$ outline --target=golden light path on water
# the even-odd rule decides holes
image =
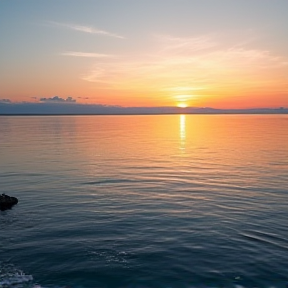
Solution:
[[[180,115],[180,125],[179,129],[180,133],[180,150],[185,150],[186,134],[186,115]]]

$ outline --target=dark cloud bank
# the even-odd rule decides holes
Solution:
[[[71,97],[66,97],[68,98],[64,99],[58,96],[53,96],[55,97],[47,98],[40,98],[40,102],[44,102],[57,103],[74,103],[77,101]]]
[[[121,115],[146,114],[281,114],[288,114],[288,108],[270,108],[248,109],[217,109],[206,107],[202,108],[192,107],[183,108],[175,107],[128,107],[93,104],[79,104],[71,97],[64,99],[58,96],[56,96],[49,98],[39,98],[39,102],[12,102],[8,99],[0,99],[0,115],[114,115],[112,114]]]

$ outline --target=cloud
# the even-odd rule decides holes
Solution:
[[[66,56],[80,57],[97,58],[113,58],[114,56],[112,55],[96,53],[82,52],[71,51],[68,51],[61,53],[61,55]]]
[[[286,77],[287,73],[284,73],[286,59],[279,57],[266,50],[249,47],[243,45],[222,41],[215,36],[204,36],[192,38],[180,38],[169,36],[160,36],[156,39],[158,44],[153,54],[140,55],[133,60],[129,58],[121,57],[112,62],[107,62],[97,63],[86,73],[81,75],[81,79],[87,81],[97,83],[98,89],[148,91],[162,91],[163,95],[167,90],[167,95],[189,94],[190,93],[195,96],[207,94],[204,90],[217,91],[215,90],[228,91],[243,91],[243,89],[274,89],[278,90],[285,85]],[[271,78],[271,70],[275,76]]]
[[[65,99],[58,96],[53,96],[55,97],[47,98],[40,98],[40,101],[43,102],[59,103],[74,103],[77,101],[71,97],[68,97]]]
[[[175,92],[190,91],[194,91],[201,90],[204,88],[194,87],[184,86],[182,87],[170,87],[162,89],[162,91],[170,91]]]
[[[122,36],[111,32],[95,28],[91,26],[76,25],[74,24],[62,23],[50,21],[49,23],[59,26],[65,27],[72,30],[86,33],[91,34],[95,34],[107,36],[121,39],[125,39],[126,38]]]
[[[0,103],[11,103],[11,100],[9,99],[0,99]]]
[[[163,45],[162,46],[161,53],[165,53],[166,52],[170,54],[183,54],[200,51],[207,50],[215,47],[219,45],[218,44],[211,36],[207,35],[195,37],[175,37],[168,35],[156,35],[155,37],[158,42]]]

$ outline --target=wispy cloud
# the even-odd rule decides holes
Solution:
[[[228,94],[233,92],[252,91],[283,90],[287,82],[287,59],[278,56],[267,50],[243,43],[239,44],[238,39],[231,41],[220,35],[206,35],[198,37],[182,37],[163,36],[153,37],[156,42],[151,51],[148,49],[149,54],[140,53],[132,59],[129,55],[118,57],[112,61],[97,61],[91,69],[80,76],[83,81],[95,82],[94,89],[105,89],[121,91],[140,91],[147,94],[157,92],[159,94],[173,97],[193,95],[194,100],[197,96],[221,93]]]
[[[162,48],[161,53],[165,52],[171,54],[181,54],[181,55],[189,53],[193,53],[214,48],[219,45],[218,44],[218,43],[214,41],[213,37],[207,35],[195,37],[174,37],[170,35],[155,35],[156,40],[162,45]]]
[[[107,54],[95,53],[85,52],[71,51],[68,51],[61,53],[61,55],[66,56],[80,57],[97,58],[114,58],[115,56]]]
[[[182,87],[172,87],[164,88],[160,91],[168,91],[177,92],[181,92],[185,91],[183,92],[192,91],[203,90],[203,88],[195,87],[184,86]]]
[[[62,23],[51,21],[49,21],[49,23],[55,25],[67,28],[73,30],[77,31],[91,34],[95,34],[107,36],[121,39],[125,39],[126,38],[122,36],[108,31],[95,28],[91,26],[78,25],[76,24]]]
[[[97,83],[101,89],[106,85],[107,89],[127,90],[132,89],[144,91],[149,90],[167,92],[173,94],[184,93],[190,93],[195,94],[202,93],[201,90],[214,89],[224,86],[228,89],[241,89],[238,87],[253,87],[264,89],[261,87],[283,85],[283,71],[283,64],[286,60],[273,55],[268,51],[255,49],[222,47],[220,44],[213,44],[213,49],[206,49],[205,47],[212,47],[212,41],[205,40],[203,45],[196,41],[187,41],[185,45],[186,53],[175,53],[181,45],[174,48],[169,51],[163,49],[155,52],[154,56],[140,57],[141,61],[125,59],[127,60],[119,59],[116,61],[99,63],[86,74],[81,77],[84,80]],[[195,43],[198,43],[199,50],[195,53]],[[271,79],[271,70],[273,70],[276,76]]]

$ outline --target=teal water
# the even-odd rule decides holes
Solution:
[[[288,287],[288,119],[287,115],[162,115],[158,116],[80,116],[0,117],[0,193],[18,197],[19,203],[10,210],[0,211],[0,288],[25,287],[116,288],[133,287],[137,288],[236,287]]]

